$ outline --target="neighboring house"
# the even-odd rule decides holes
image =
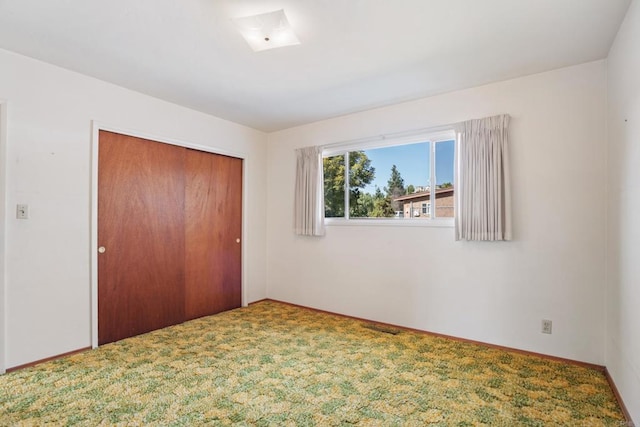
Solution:
[[[430,218],[432,206],[430,190],[425,191],[421,191],[395,198],[393,201],[402,202],[404,207],[402,212],[404,218]],[[436,211],[435,214],[436,217],[454,217],[454,187],[445,188],[436,189],[435,194],[436,195],[435,206]]]

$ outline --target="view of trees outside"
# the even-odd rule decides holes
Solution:
[[[337,156],[327,157],[323,159],[324,182],[324,192],[325,214],[325,218],[338,217],[344,217],[345,211],[345,199],[344,195],[345,187],[345,155],[339,155]]]
[[[403,215],[403,202],[394,200],[402,196],[430,191],[430,152],[430,142],[355,151],[349,152],[349,188],[349,218],[386,218]],[[341,154],[324,158],[325,218],[345,217],[345,155]],[[437,142],[435,146],[436,190],[452,187],[453,177],[453,163],[454,141]]]

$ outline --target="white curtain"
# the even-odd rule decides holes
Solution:
[[[455,223],[456,240],[511,240],[511,215],[508,140],[509,115],[500,115],[491,117],[463,122],[456,125],[457,141],[456,157],[457,209]]]
[[[324,191],[321,147],[307,147],[296,150],[297,163],[296,170],[294,218],[294,225],[295,233],[299,235],[318,236],[324,235]]]

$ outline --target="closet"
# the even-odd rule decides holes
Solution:
[[[239,307],[241,297],[242,159],[199,151],[187,148],[100,130],[98,157],[98,344],[103,344],[200,317]]]

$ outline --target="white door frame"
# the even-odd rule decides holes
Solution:
[[[217,148],[218,147],[200,145],[130,129],[125,129],[109,125],[92,120],[92,141],[91,154],[92,158],[91,187],[91,234],[90,238],[91,288],[91,342],[92,348],[98,347],[98,245],[97,237],[98,229],[98,175],[99,131],[103,130],[172,145],[189,148],[205,152],[243,159],[242,184],[242,243],[241,260],[242,266],[241,275],[241,306],[247,306],[245,279],[247,270],[246,264],[247,220],[247,190],[246,186],[249,157],[246,153]]]

